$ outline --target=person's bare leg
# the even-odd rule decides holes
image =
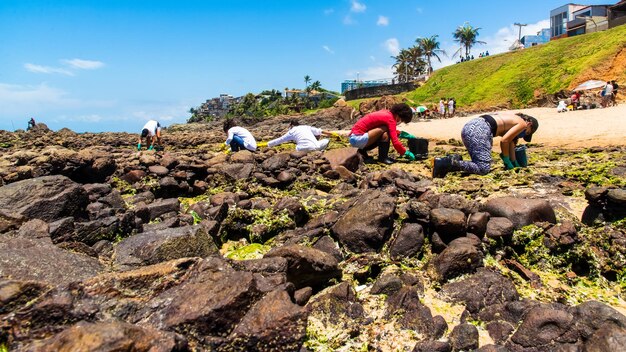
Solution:
[[[379,127],[381,128],[376,128],[369,131],[368,132],[368,142],[365,148],[366,148],[373,145],[378,144],[379,140],[385,142],[389,140],[388,132],[386,127]]]

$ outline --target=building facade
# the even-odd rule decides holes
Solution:
[[[626,24],[626,0],[624,0],[608,8],[608,22],[609,28],[613,28],[617,26]]]
[[[392,84],[389,80],[371,80],[367,81],[357,80],[345,80],[341,85],[341,92],[342,94],[347,91],[359,88],[373,87]]]
[[[551,29],[549,28],[545,28],[538,32],[537,31],[537,35],[527,35],[521,38],[520,43],[526,48],[546,43],[550,41]]]
[[[551,32],[550,35],[550,40],[552,40],[567,37],[567,23],[574,19],[573,13],[588,6],[585,5],[574,4],[571,3],[564,5],[550,11],[550,27]]]

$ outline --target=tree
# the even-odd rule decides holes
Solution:
[[[310,87],[311,87],[311,90],[319,91],[319,89],[321,88],[321,84],[320,81],[317,80],[313,82]]]
[[[477,27],[475,28],[470,25],[466,22],[463,26],[459,26],[455,31],[453,35],[455,41],[460,43],[461,47],[459,50],[459,53],[462,48],[465,48],[465,57],[469,57],[472,46],[479,44],[486,44],[485,42],[476,40],[479,34],[478,32],[481,28]]]
[[[305,75],[304,79],[305,83],[305,84],[308,88],[308,85],[311,80],[310,76],[309,75]]]
[[[422,48],[418,46],[414,46],[407,49],[401,49],[398,55],[392,58],[396,60],[396,63],[392,66],[395,70],[394,74],[398,77],[398,82],[402,83],[410,81],[422,73],[426,64],[422,57],[424,56]]]
[[[436,35],[426,38],[419,38],[415,40],[423,52],[423,54],[426,58],[427,64],[427,69],[429,74],[433,72],[431,58],[434,57],[441,63],[441,58],[437,55],[440,54],[447,55],[443,49],[440,49],[440,44],[437,39],[438,35]]]

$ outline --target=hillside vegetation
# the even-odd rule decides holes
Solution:
[[[402,95],[411,101],[420,104],[433,104],[443,97],[455,97],[461,110],[478,110],[496,107],[505,108],[518,108],[540,104],[548,96],[573,89],[579,84],[589,79],[598,79],[605,80],[616,79],[621,86],[626,85],[626,26],[620,26],[610,30],[558,40],[523,50],[501,54],[448,66],[434,72],[428,82],[416,90]]]

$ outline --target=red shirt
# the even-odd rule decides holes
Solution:
[[[398,138],[398,132],[396,128],[396,122],[392,113],[388,110],[381,110],[366,115],[355,123],[350,133],[356,135],[361,135],[366,133],[371,130],[379,127],[386,126],[388,130],[391,141],[396,151],[401,155],[405,154],[406,150]]]

